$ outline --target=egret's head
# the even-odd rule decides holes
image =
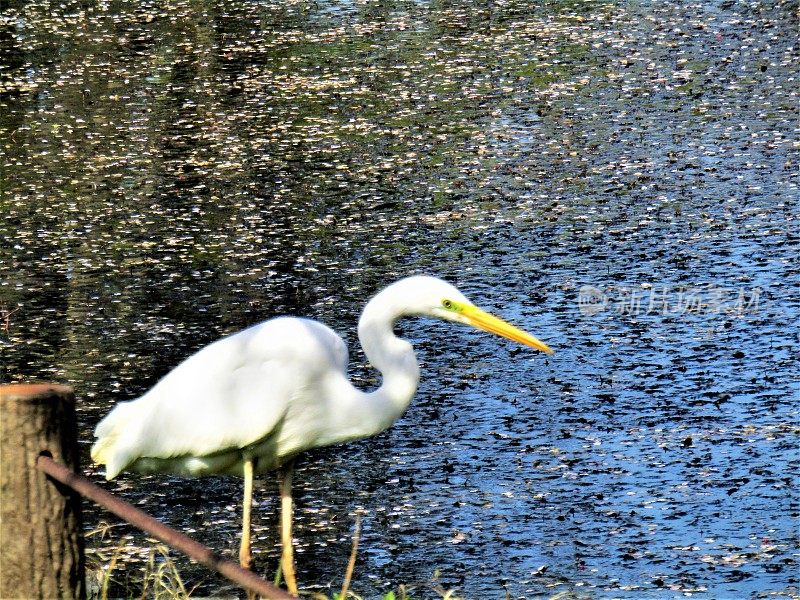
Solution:
[[[403,304],[397,308],[405,315],[424,315],[468,325],[518,342],[547,353],[553,352],[547,345],[528,333],[480,309],[473,304],[456,288],[450,284],[437,278],[428,276],[412,276],[399,281],[388,288],[384,292],[391,290],[396,293],[395,298]]]

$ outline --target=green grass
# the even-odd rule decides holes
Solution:
[[[187,589],[168,546],[152,539],[153,545],[150,550],[141,581],[126,581],[125,585],[124,598],[133,599],[178,600],[192,597],[193,589]],[[119,584],[115,579],[118,564],[125,554],[125,542],[120,542],[110,554],[99,553],[96,557],[90,557],[87,561],[87,571],[89,582],[87,596],[93,600],[110,600],[109,591],[112,583]],[[432,593],[442,600],[462,600],[454,590],[448,590],[438,582],[439,574],[437,569],[430,581],[422,584],[402,585],[385,593],[381,600],[415,600],[415,592],[424,593],[427,598]],[[360,521],[358,519],[353,539],[353,547],[349,559],[342,592],[334,592],[330,595],[316,591],[300,590],[300,597],[315,600],[368,600],[356,592],[349,590],[350,577],[354,566],[360,530]],[[103,537],[116,526],[103,523],[96,529],[88,533],[87,537]],[[276,586],[281,582],[280,568],[275,577]]]

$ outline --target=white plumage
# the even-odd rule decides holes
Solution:
[[[183,475],[242,474],[242,448],[253,448],[256,473],[274,469],[287,457],[310,447],[338,441],[328,427],[336,410],[330,394],[330,384],[345,376],[347,365],[347,348],[339,336],[322,324],[306,319],[283,317],[264,322],[212,343],[188,358],[137,400],[121,403],[97,427],[93,458],[106,465],[106,477],[110,479],[125,469],[146,473],[170,472]],[[315,400],[300,404],[302,399],[311,397]]]
[[[302,450],[373,435],[390,426],[406,409],[417,388],[419,370],[411,344],[393,335],[393,325],[400,317],[422,315],[471,325],[547,352],[552,351],[536,338],[475,307],[455,287],[434,277],[416,276],[400,280],[384,289],[366,305],[359,323],[359,338],[368,360],[384,376],[380,388],[368,393],[354,388],[347,379],[348,351],[342,339],[328,327],[308,319],[289,317],[274,318],[212,343],[185,360],[139,399],[118,404],[96,427],[92,458],[105,466],[108,480],[125,470],[147,473],[169,472],[183,475],[234,474],[247,476],[248,470],[262,472],[278,468]],[[249,522],[241,544],[247,541],[249,558]]]

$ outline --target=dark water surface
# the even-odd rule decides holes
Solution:
[[[531,330],[557,350],[550,358],[447,324],[405,321],[400,329],[417,347],[424,373],[418,397],[396,426],[376,438],[307,454],[296,473],[298,563],[304,587],[338,586],[346,563],[355,511],[364,509],[364,527],[354,589],[368,599],[401,583],[429,582],[438,569],[441,583],[468,598],[708,598],[800,598],[798,336],[798,4],[791,2],[368,1],[185,2],[6,2],[0,29],[3,68],[0,101],[0,382],[54,380],[76,386],[87,470],[102,483],[88,456],[92,428],[115,402],[136,397],[190,353],[214,339],[275,314],[288,313],[317,317],[343,333],[351,348],[355,383],[375,386],[354,334],[360,308],[372,293],[401,275],[419,272],[444,275],[478,303]],[[105,486],[218,550],[234,556],[239,525],[240,480],[125,476]],[[126,580],[138,580],[151,547],[142,535],[122,526],[90,537],[91,557],[108,560],[120,543],[127,544],[113,575],[121,596]],[[272,573],[279,557],[274,480],[271,475],[258,482],[255,550],[258,571]],[[195,594],[235,593],[227,584],[179,559],[178,566]],[[89,508],[88,530],[110,518]]]

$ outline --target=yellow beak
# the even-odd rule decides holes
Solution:
[[[474,306],[464,306],[461,314],[467,323],[477,328],[512,340],[534,348],[549,354],[553,354],[553,350],[544,343],[526,332]]]

